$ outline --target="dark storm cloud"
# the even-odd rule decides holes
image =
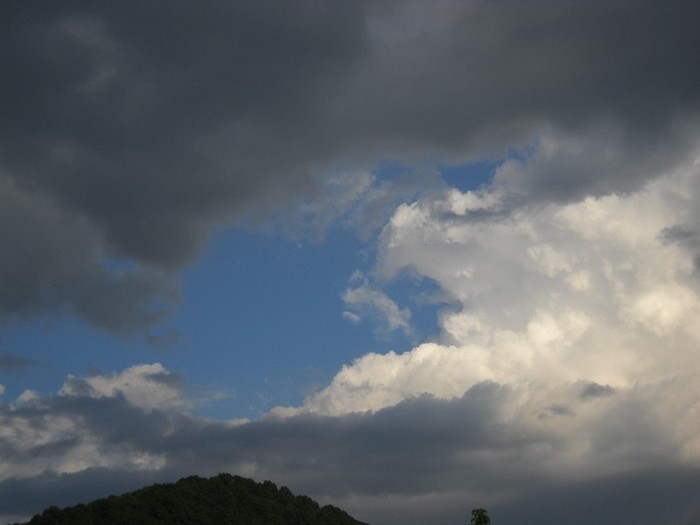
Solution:
[[[172,298],[173,270],[192,260],[206,242],[210,227],[264,203],[282,200],[310,183],[308,163],[323,149],[321,142],[300,143],[290,128],[307,122],[315,111],[313,101],[342,65],[349,66],[361,46],[363,31],[356,3],[209,2],[203,3],[40,3],[3,5],[0,68],[5,79],[0,87],[0,179],[3,202],[3,248],[0,286],[3,290],[0,314],[28,317],[35,312],[56,312],[67,307],[100,328],[131,330],[154,324]],[[105,261],[112,258],[134,262],[123,272],[116,271]]]
[[[37,507],[37,503],[48,501],[57,506],[62,507],[111,495],[123,493],[157,482],[176,481],[160,473],[145,471],[122,471],[115,469],[93,468],[74,474],[57,475],[49,473],[39,478],[17,479],[0,483],[0,492],[3,496],[3,510],[6,516],[13,516],[14,521],[25,520],[44,509]]]
[[[474,2],[440,2],[441,9],[424,10],[419,1],[411,4],[403,32],[393,25],[392,13],[380,22],[380,27],[391,34],[377,37],[376,59],[359,81],[368,91],[349,100],[359,103],[351,109],[356,112],[371,99],[374,112],[367,116],[370,129],[414,139],[416,143],[465,148],[473,140],[502,147],[498,139],[531,138],[533,127],[551,125],[573,133],[602,120],[621,125],[627,140],[639,140],[640,144],[628,144],[636,149],[645,141],[657,142],[657,134],[674,117],[691,108],[697,110],[700,75],[697,70],[699,37],[692,28],[700,13],[699,8],[684,1],[661,5],[655,2]]]
[[[166,304],[177,296],[169,272],[143,266],[112,271],[105,263],[103,243],[94,226],[86,219],[71,214],[54,205],[49,197],[37,197],[19,188],[13,183],[0,181],[0,218],[4,227],[0,231],[0,321],[16,317],[29,319],[38,312],[64,313],[67,309],[98,327],[115,330],[143,328],[163,318],[163,308],[156,301]]]
[[[481,482],[490,485],[496,482],[479,451],[506,449],[529,441],[500,430],[493,418],[494,409],[506,400],[509,389],[487,383],[475,387],[461,399],[450,402],[424,397],[408,401],[375,414],[356,414],[338,418],[306,416],[282,420],[268,420],[233,427],[187,414],[157,410],[145,411],[129,403],[123,395],[95,398],[84,394],[41,399],[16,407],[2,407],[1,418],[10,427],[52,434],[54,420],[61,429],[54,441],[35,446],[3,440],[3,459],[30,469],[33,461],[49,466],[56,457],[74,456],[84,444],[95,444],[103,458],[148,454],[167,458],[165,467],[149,474],[123,469],[124,459],[109,469],[89,469],[77,474],[56,475],[45,471],[35,484],[27,484],[24,474],[0,483],[3,495],[16,494],[12,506],[1,510],[14,515],[31,514],[50,504],[72,504],[90,497],[105,496],[120,490],[134,489],[146,480],[163,480],[196,473],[210,475],[224,470],[251,475],[289,485],[292,489],[331,501],[353,494],[372,495],[417,495],[457,486],[463,489],[474,483],[464,476],[466,469],[482,470]],[[99,491],[95,489],[95,477],[101,480]],[[89,451],[80,461],[88,461]]]
[[[272,418],[239,426],[204,419],[187,412],[155,409],[146,411],[132,404],[121,394],[96,398],[86,394],[37,399],[15,407],[1,406],[0,414],[6,431],[0,445],[6,478],[0,484],[6,516],[30,515],[51,504],[66,505],[192,474],[211,475],[224,471],[275,481],[325,502],[340,504],[361,519],[380,525],[386,522],[460,524],[473,506],[485,504],[494,518],[505,525],[539,520],[538,508],[558,518],[553,522],[584,523],[581,509],[602,507],[608,511],[595,519],[604,524],[620,523],[620,516],[631,516],[625,523],[643,523],[642,516],[658,516],[666,509],[666,524],[685,525],[697,510],[693,488],[700,480],[697,469],[675,465],[670,446],[667,459],[638,465],[635,449],[646,440],[644,426],[618,443],[614,458],[619,467],[629,451],[632,463],[589,478],[552,463],[554,457],[565,453],[566,443],[548,430],[503,423],[499,415],[512,400],[513,390],[493,382],[476,385],[460,398],[445,400],[422,396],[379,411],[335,417],[299,416],[282,420]],[[107,468],[89,468],[69,475],[49,466],[67,457],[78,457],[81,464],[112,462]],[[14,428],[23,435],[34,432],[53,437],[33,446],[11,437]],[[165,459],[160,467],[144,471],[130,460],[151,456]],[[39,475],[26,474],[41,464]],[[657,441],[652,444],[658,452],[665,446]]]
[[[549,488],[527,501],[519,501],[512,504],[500,505],[489,512],[494,522],[508,524],[535,525],[544,521],[551,523],[565,523],[569,525],[586,525],[592,521],[607,524],[641,525],[658,522],[672,523],[676,525],[692,525],[696,523],[700,514],[700,506],[694,496],[700,483],[700,473],[696,468],[645,469],[633,475],[620,475],[596,481]]]
[[[1,245],[13,247],[0,258],[1,316],[27,318],[39,313],[75,313],[93,325],[110,330],[135,331],[160,322],[176,298],[177,271],[192,261],[206,244],[212,227],[251,214],[264,217],[314,190],[320,176],[339,166],[367,167],[379,159],[427,160],[439,155],[469,159],[527,145],[544,129],[554,129],[583,143],[583,153],[534,174],[525,189],[558,200],[582,194],[629,190],[687,149],[700,91],[698,18],[700,7],[693,2],[430,2],[373,3],[355,2],[76,2],[4,2],[0,19],[0,72],[0,198],[3,202]],[[600,156],[598,144],[612,144],[607,160]]]
[[[593,515],[600,525],[644,525],[655,522],[676,525],[695,525],[700,510],[695,497],[700,480],[700,473],[695,469],[680,468],[672,470],[650,470],[634,476],[615,476],[603,481],[546,487],[533,498],[504,504],[488,505],[489,514],[493,521],[505,525],[535,525],[543,522],[588,525]],[[0,483],[0,491],[5,497],[5,511],[19,517],[38,512],[37,502],[51,502],[60,507],[137,489],[153,483],[172,482],[189,474],[170,471],[130,471],[95,468],[74,474],[48,475],[41,478],[19,479]],[[433,500],[427,499],[415,508],[411,500],[404,498],[392,507],[372,511],[373,525],[379,525],[399,522],[411,525],[435,524],[442,525],[461,525],[468,521],[471,508],[479,505],[479,500],[462,495],[462,502]],[[323,501],[337,504],[339,500],[325,499]],[[363,519],[360,512],[354,511],[354,516]],[[305,493],[292,486],[294,493]]]

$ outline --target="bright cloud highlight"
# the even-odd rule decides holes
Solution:
[[[697,207],[700,185],[700,157],[692,154],[667,173],[632,193],[587,197],[571,202],[523,203],[513,195],[505,173],[513,168],[506,162],[497,173],[498,185],[475,191],[451,190],[398,207],[379,239],[379,254],[375,271],[385,279],[400,279],[405,273],[434,282],[439,288],[435,298],[447,303],[440,312],[437,338],[403,353],[368,354],[343,368],[326,388],[310,397],[301,409],[276,411],[279,415],[303,413],[339,416],[352,413],[376,412],[425,395],[444,400],[457,399],[483,384],[503,385],[505,393],[493,415],[505,429],[521,435],[546,435],[558,441],[557,452],[548,451],[545,469],[573,468],[583,477],[633,468],[637,457],[697,465],[700,461],[699,389],[700,289],[697,246],[672,237],[668,231],[698,231]],[[556,150],[550,138],[543,147]],[[626,440],[626,445],[615,444],[616,439]]]

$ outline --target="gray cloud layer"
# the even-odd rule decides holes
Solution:
[[[425,395],[376,412],[335,417],[302,416],[243,424],[230,424],[202,419],[181,408],[164,405],[150,409],[128,399],[129,391],[103,395],[90,388],[63,394],[0,407],[3,430],[1,443],[3,508],[1,518],[30,515],[49,504],[65,505],[195,473],[210,475],[226,470],[288,485],[292,490],[345,506],[359,518],[373,523],[462,524],[473,506],[487,506],[493,519],[503,524],[540,523],[543,515],[553,523],[589,524],[593,512],[600,524],[665,522],[677,525],[696,523],[698,508],[693,488],[700,482],[700,472],[691,466],[673,463],[673,440],[659,440],[646,408],[631,395],[608,393],[605,399],[587,399],[585,403],[609,403],[607,428],[590,428],[580,439],[592,439],[598,451],[586,457],[599,462],[591,468],[566,468],[567,444],[554,433],[529,427],[517,418],[504,422],[504,409],[515,394],[509,386],[481,382],[459,398],[442,401]],[[130,389],[146,386],[174,393],[177,386],[161,380],[170,373],[147,370],[130,376]],[[28,445],[28,435],[44,436]],[[582,385],[583,392],[591,391],[591,385]],[[552,414],[565,421],[567,414]]]
[[[194,4],[163,2],[73,2],[5,3],[1,8],[0,109],[0,318],[30,319],[41,313],[74,313],[98,328],[134,332],[159,323],[177,298],[177,272],[205,247],[212,227],[252,214],[262,217],[315,193],[324,176],[349,165],[363,168],[388,157],[422,162],[440,155],[463,160],[526,146],[545,128],[590,139],[590,152],[612,143],[611,156],[598,158],[596,174],[573,166],[551,166],[538,172],[524,189],[546,199],[565,200],[587,194],[632,190],[686,149],[700,100],[698,61],[700,7],[694,2],[430,2],[373,3],[355,2],[207,2]]]

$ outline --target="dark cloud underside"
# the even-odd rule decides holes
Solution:
[[[147,412],[129,403],[120,393],[108,398],[93,398],[80,394],[47,399],[0,412],[4,420],[22,424],[23,432],[51,432],[54,422],[61,427],[62,438],[31,447],[3,440],[0,454],[29,468],[36,463],[50,464],[57,458],[65,458],[96,446],[104,458],[162,456],[167,458],[163,468],[148,471],[115,465],[109,468],[90,468],[71,474],[42,473],[37,477],[8,478],[0,483],[6,515],[31,515],[49,504],[66,505],[192,474],[212,475],[225,470],[285,484],[295,491],[344,506],[362,519],[377,522],[462,524],[472,506],[485,505],[500,524],[540,523],[544,514],[553,523],[589,524],[593,512],[599,524],[644,523],[661,519],[676,525],[694,524],[698,510],[695,494],[700,478],[697,468],[666,463],[635,464],[635,449],[647,446],[643,424],[634,429],[639,433],[618,449],[617,459],[628,456],[628,467],[612,467],[605,476],[581,477],[579,472],[561,467],[549,473],[546,465],[563,445],[556,436],[501,424],[497,413],[513,393],[509,388],[486,382],[471,389],[462,398],[446,401],[423,396],[371,414],[353,414],[335,418],[308,416],[231,426],[157,408]],[[385,502],[376,507],[377,497]]]

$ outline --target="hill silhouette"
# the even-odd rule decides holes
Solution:
[[[175,483],[157,484],[132,492],[66,508],[50,507],[32,518],[26,525],[139,525],[158,524],[207,525],[368,525],[354,519],[344,511],[331,505],[321,506],[308,496],[296,496],[286,487],[279,488],[269,480],[259,484],[253,480],[228,474],[221,474],[209,479],[193,476],[182,479]]]

